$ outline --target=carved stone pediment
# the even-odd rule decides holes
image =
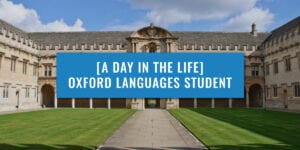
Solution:
[[[165,29],[155,26],[151,25],[149,26],[148,26],[138,30],[132,34],[131,34],[130,38],[147,38],[145,39],[150,38],[175,38],[170,32]]]

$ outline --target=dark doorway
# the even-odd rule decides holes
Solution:
[[[145,98],[145,108],[160,108],[160,99],[158,98]]]
[[[54,107],[54,98],[55,92],[54,94],[54,89],[51,85],[47,84],[43,86],[41,90],[42,92],[42,105],[46,107]]]
[[[287,90],[285,90],[283,91],[284,103],[284,107],[287,108],[288,108],[288,99]]]
[[[126,108],[126,98],[111,98],[111,108]]]
[[[193,108],[194,106],[194,98],[180,98],[179,101],[179,107],[182,108]]]
[[[149,53],[156,53],[157,51],[157,47],[155,43],[149,43],[148,46],[149,49]]]
[[[249,99],[250,107],[262,107],[262,89],[260,85],[256,84],[255,84],[251,86],[249,90]]]

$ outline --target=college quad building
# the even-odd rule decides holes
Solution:
[[[47,107],[83,107],[92,108],[105,107],[112,108],[117,107],[137,109],[143,109],[149,107],[165,108],[169,109],[183,107],[259,107],[300,110],[300,22],[300,16],[271,32],[257,32],[254,23],[250,32],[175,32],[151,25],[135,31],[90,32],[54,32],[32,33],[25,32],[1,20],[0,21],[0,111]],[[241,99],[233,99],[229,97],[225,97],[221,99],[211,98],[159,99],[126,99],[122,98],[114,99],[92,98],[88,97],[79,99],[75,99],[71,97],[67,99],[56,99],[56,52],[97,52],[101,53],[110,52],[143,52],[147,53],[152,52],[197,52],[201,53],[206,52],[240,52],[244,53],[244,63],[245,69],[244,86],[245,96]],[[223,60],[214,60],[220,64]],[[79,63],[86,60],[78,60]]]

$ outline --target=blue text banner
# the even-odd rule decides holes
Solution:
[[[56,56],[57,76],[57,97],[60,98],[244,98],[244,53],[70,53],[58,52]]]

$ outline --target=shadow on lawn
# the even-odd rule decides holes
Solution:
[[[0,143],[0,149],[7,150],[90,150],[93,148],[84,147],[86,146],[72,145],[52,145],[34,144],[19,144],[15,145],[7,144]]]
[[[210,146],[211,148],[216,149],[231,149],[229,150],[236,149],[242,150],[257,149],[270,149],[274,150],[285,149],[300,149],[300,115],[298,114],[260,110],[252,109],[197,109],[189,108],[193,111],[206,116],[212,118],[225,122],[232,124],[232,125],[240,127],[259,134],[273,139],[282,142],[284,145],[255,144],[247,145],[236,145],[232,146],[228,145],[222,145]]]

